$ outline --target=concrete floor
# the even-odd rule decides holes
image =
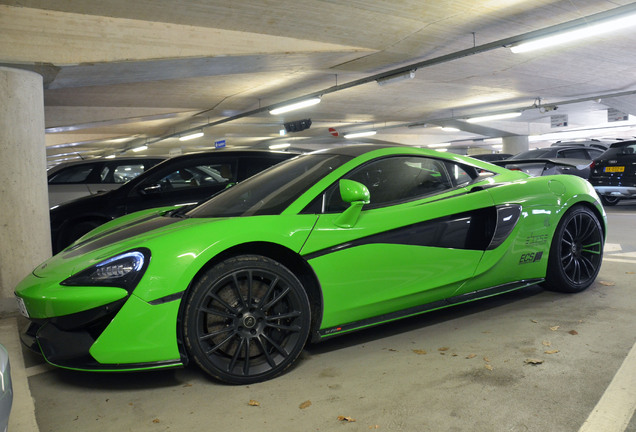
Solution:
[[[34,404],[37,429],[16,426],[12,431],[110,431],[125,432],[206,430],[233,431],[463,431],[519,432],[530,431],[579,431],[620,369],[632,371],[616,378],[620,388],[635,389],[635,356],[625,361],[636,340],[636,228],[635,219],[636,203],[630,202],[607,209],[610,223],[604,264],[596,283],[583,293],[572,295],[552,293],[536,287],[370,329],[306,348],[295,368],[276,380],[249,386],[225,386],[207,378],[194,367],[157,372],[117,374],[83,373],[54,369],[29,352],[23,350],[24,364],[12,364],[13,370],[24,369]],[[633,399],[627,399],[627,427],[611,419],[614,428],[593,425],[599,432],[636,431]],[[541,360],[542,364],[526,364],[527,359]],[[338,420],[339,415],[356,421]]]

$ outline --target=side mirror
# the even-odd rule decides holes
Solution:
[[[346,179],[342,179],[339,183],[339,187],[342,200],[351,204],[344,212],[340,214],[334,222],[336,226],[343,228],[350,228],[354,226],[358,219],[363,206],[370,203],[370,194],[367,187],[361,183]]]
[[[362,201],[362,204],[368,204],[370,201],[370,194],[367,187],[361,183],[351,180],[346,179],[342,179],[339,183],[340,194],[343,201],[350,203],[354,203],[358,201]]]

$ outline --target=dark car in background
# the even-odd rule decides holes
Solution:
[[[125,157],[127,158],[101,159],[95,159],[62,163],[50,168],[47,172],[49,200],[49,206],[52,207],[74,199],[104,191],[115,189],[162,161],[166,157]]]
[[[510,169],[523,171],[532,176],[538,176],[558,174],[569,174],[578,176],[587,179],[590,174],[590,166],[593,160],[598,157],[604,152],[603,148],[591,146],[575,145],[570,146],[562,145],[530,150],[517,154],[510,158],[502,161],[494,162],[498,165]]]
[[[243,180],[271,166],[295,156],[295,153],[251,150],[221,150],[210,152],[189,154],[170,158],[148,170],[114,190],[77,199],[52,208],[50,214],[53,252],[57,253],[86,233],[100,225],[123,215],[150,208],[168,206],[181,206],[199,203],[232,184]]]
[[[609,206],[616,205],[620,200],[625,199],[636,198],[636,141],[623,141],[612,144],[609,149],[594,161],[589,180],[599,195],[604,205]]]
[[[474,158],[480,160],[488,162],[498,161],[507,159],[513,156],[512,154],[504,153],[481,153],[483,154],[479,154],[469,155],[469,156]]]

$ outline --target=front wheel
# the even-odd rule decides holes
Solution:
[[[550,290],[570,293],[583,291],[593,283],[601,267],[604,237],[601,224],[597,216],[592,210],[579,205],[572,208],[563,216],[556,229],[550,250],[545,286]]]
[[[310,309],[308,297],[301,283],[293,273],[278,262],[262,256],[246,255],[228,259],[207,271],[193,286],[191,293],[186,300],[184,312],[184,331],[186,347],[197,364],[210,375],[222,381],[233,384],[249,384],[274,378],[291,366],[302,350],[309,334],[310,321]]]

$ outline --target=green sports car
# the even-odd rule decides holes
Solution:
[[[183,366],[192,360],[210,375],[228,383],[245,384],[271,379],[293,365],[308,339],[318,341],[355,330],[537,284],[556,291],[579,292],[593,283],[601,267],[607,217],[592,186],[581,178],[567,175],[532,177],[470,158],[406,146],[354,145],[314,152],[288,160],[221,192],[196,208],[158,208],[128,215],[98,227],[35,269],[15,290],[20,309],[32,322],[21,338],[53,365],[71,369],[98,371],[125,371]]]

